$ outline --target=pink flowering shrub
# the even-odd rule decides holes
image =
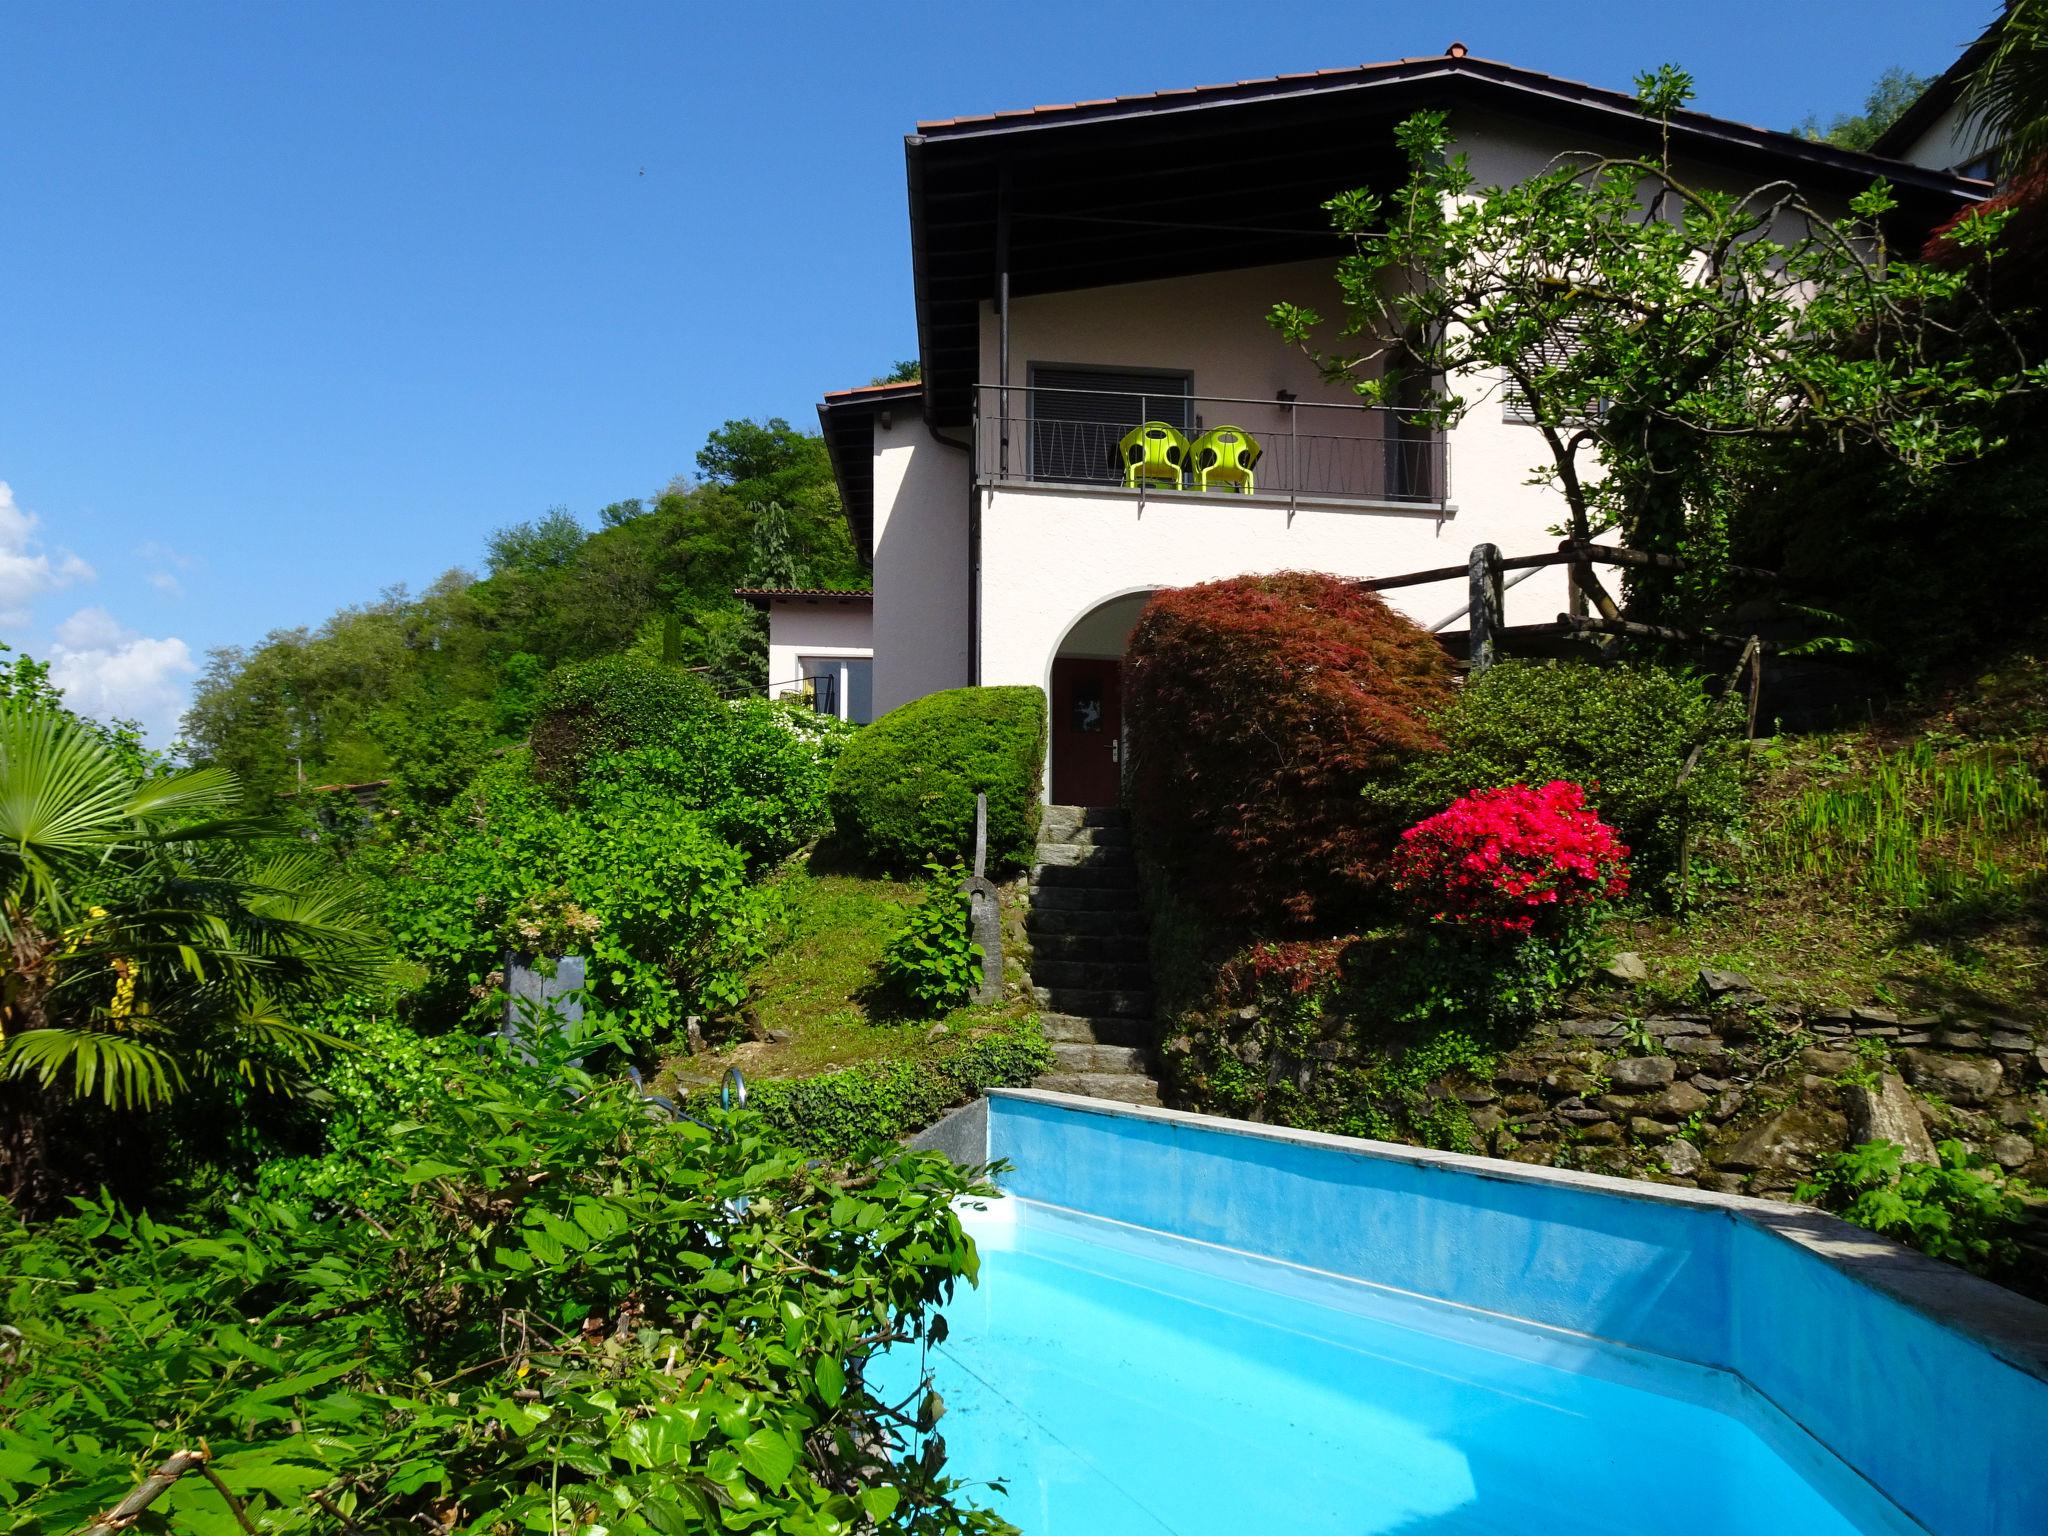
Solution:
[[[1566,928],[1574,915],[1626,893],[1628,881],[1627,849],[1587,803],[1580,785],[1559,779],[1537,788],[1521,785],[1470,793],[1404,832],[1393,859],[1393,885],[1438,920],[1498,936],[1519,937]]]

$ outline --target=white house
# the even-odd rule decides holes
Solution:
[[[1873,143],[1874,152],[1920,167],[1947,171],[1963,177],[1989,182],[1997,173],[1993,146],[1982,125],[1965,114],[1960,100],[1968,78],[1993,50],[1998,23],[1992,23]]]
[[[1497,389],[1448,434],[1428,434],[1326,382],[1266,324],[1268,309],[1284,299],[1339,313],[1333,270],[1341,250],[1321,203],[1361,183],[1390,188],[1402,172],[1391,130],[1418,108],[1443,108],[1480,184],[1512,184],[1567,150],[1651,151],[1656,136],[1630,96],[1466,56],[1457,44],[1443,56],[919,124],[906,146],[921,381],[829,393],[818,408],[856,545],[873,565],[871,625],[864,647],[849,608],[839,655],[871,650],[876,714],[933,691],[974,683],[1039,685],[1052,700],[1051,799],[1086,804],[1114,799],[1120,750],[1119,664],[1130,629],[1153,590],[1240,574],[1304,568],[1366,578],[1460,564],[1481,541],[1512,555],[1555,548],[1564,503],[1528,478],[1548,455]],[[1923,229],[1978,188],[1959,178],[1697,113],[1673,121],[1674,148],[1691,164],[1745,186],[1788,175],[1817,197],[1846,198],[1883,174],[1900,190],[1902,220]],[[1234,427],[1259,447],[1248,478],[1205,485],[1192,466],[1134,479],[1118,459],[1119,443],[1142,423],[1163,423],[1188,439]],[[836,653],[800,633],[820,620],[807,594],[766,594],[778,662]],[[1449,581],[1395,593],[1402,609],[1429,626],[1458,618],[1467,588]],[[1549,620],[1571,601],[1562,571],[1547,569],[1511,594],[1510,613]],[[1469,396],[1498,381],[1462,381]]]

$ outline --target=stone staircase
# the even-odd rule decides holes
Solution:
[[[1146,919],[1142,907],[1126,812],[1117,809],[1048,806],[1043,815],[1026,926],[1032,956],[1030,971],[1043,1025],[1056,1057],[1053,1071],[1035,1081],[1039,1088],[1140,1104],[1159,1104],[1158,1082],[1148,1073],[1153,1030],[1153,1002]]]

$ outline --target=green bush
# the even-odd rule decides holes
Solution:
[[[1905,1164],[1901,1147],[1889,1141],[1868,1142],[1829,1158],[1818,1171],[1814,1182],[1799,1186],[1796,1197],[1835,1211],[1854,1224],[1888,1235],[1979,1274],[1994,1276],[2010,1268],[2020,1256],[2015,1237],[2027,1217],[2027,1201],[2034,1192],[2025,1181],[2011,1177],[1955,1140],[1940,1142],[1935,1164]]]
[[[532,780],[523,754],[514,754],[489,768],[451,805],[420,845],[402,852],[388,881],[387,918],[401,951],[427,967],[433,978],[424,1000],[446,1013],[488,1023],[500,1007],[504,952],[574,952],[586,955],[589,990],[630,1041],[658,1043],[680,1033],[688,1016],[727,1013],[745,998],[747,971],[762,955],[772,898],[749,883],[741,850],[720,838],[705,814],[685,808],[658,785],[630,775],[598,775],[583,802],[564,807]]]
[[[933,1017],[970,1001],[981,982],[984,955],[972,939],[970,899],[961,888],[964,871],[934,866],[933,876],[919,902],[910,909],[885,943],[879,967],[885,988],[894,1000],[915,1016]]]
[[[138,1528],[215,1536],[261,1531],[614,1531],[626,1536],[718,1531],[993,1533],[1010,1527],[963,1505],[927,1413],[907,1424],[866,1385],[861,1366],[879,1338],[919,1345],[977,1258],[950,1205],[978,1184],[942,1157],[889,1150],[849,1168],[775,1142],[752,1114],[723,1118],[720,1133],[650,1121],[636,1091],[572,1074],[497,1074],[472,1055],[402,1102],[353,1160],[342,1200],[241,1199],[217,1227],[133,1215],[105,1198],[35,1229],[0,1201],[0,1313],[9,1325],[0,1393],[0,1499],[10,1531],[72,1532],[119,1502],[176,1449],[206,1447],[208,1466],[163,1490]]]
[[[895,709],[858,732],[842,753],[831,779],[829,802],[836,833],[854,850],[888,867],[909,870],[935,862],[964,863],[972,856],[977,791],[988,796],[988,849],[991,868],[1027,866],[1036,846],[1046,734],[1046,704],[1038,688],[1016,686],[956,689],[930,695]]]
[[[707,716],[717,712],[721,704],[713,690],[695,675],[628,653],[559,668],[545,679],[530,739],[534,779],[560,796],[574,794],[589,768],[598,758],[662,742],[677,722],[694,715]]]
[[[826,1155],[852,1155],[876,1144],[894,1141],[929,1126],[947,1111],[997,1087],[1025,1086],[1052,1066],[1051,1050],[1034,1018],[965,1038],[935,1056],[916,1059],[878,1060],[807,1078],[764,1080],[751,1085],[749,1108],[758,1111],[774,1132],[796,1145]]]
[[[1636,888],[1669,891],[1676,879],[1686,827],[1707,835],[1726,832],[1737,822],[1743,803],[1734,703],[1712,700],[1694,675],[1652,665],[1593,666],[1503,662],[1472,682],[1432,719],[1443,750],[1418,756],[1398,779],[1368,789],[1369,797],[1395,806],[1411,822],[1441,810],[1455,798],[1476,790],[1571,779],[1585,787],[1590,802],[1628,844]],[[1688,757],[1703,742],[1705,747],[1680,796],[1673,789]]]

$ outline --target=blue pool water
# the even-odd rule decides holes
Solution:
[[[1897,1536],[1922,1530],[1734,1376],[1650,1353],[1023,1200],[1007,1198],[965,1215],[984,1257],[981,1283],[947,1308],[950,1336],[929,1361],[948,1410],[941,1425],[954,1475],[1008,1486],[980,1496],[1031,1536],[1280,1532],[1383,1536],[1492,1536],[1553,1529],[1583,1536]],[[876,1365],[885,1393],[914,1387],[918,1359],[899,1354]]]

